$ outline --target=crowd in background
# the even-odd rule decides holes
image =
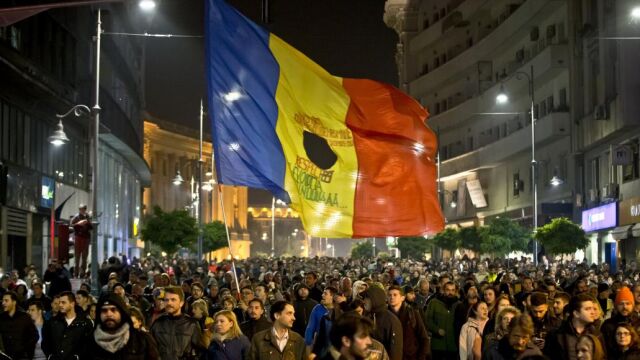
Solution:
[[[7,272],[0,279],[3,311],[0,315],[0,350],[12,359],[388,359],[396,360],[408,359],[640,359],[638,331],[640,324],[640,272],[635,262],[623,263],[620,271],[611,271],[606,264],[596,266],[574,261],[550,261],[544,256],[536,267],[529,259],[455,259],[437,262],[400,259],[291,258],[272,259],[254,258],[235,262],[235,270],[230,261],[198,262],[175,258],[156,258],[132,259],[111,257],[103,263],[99,272],[100,289],[92,289],[89,280],[72,292],[70,270],[53,260],[42,275],[33,267]]]

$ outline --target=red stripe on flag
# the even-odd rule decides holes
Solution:
[[[428,115],[427,111],[413,99],[392,86],[370,80],[354,79],[343,79],[343,86],[351,98],[350,104],[346,119],[347,126],[352,130],[359,168],[359,175],[356,188],[353,227],[353,237],[392,236],[414,236],[438,232],[444,228],[444,222],[437,195],[435,158],[437,143],[435,135],[424,123]]]

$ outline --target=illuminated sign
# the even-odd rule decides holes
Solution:
[[[587,210],[582,212],[582,228],[587,232],[610,228],[617,226],[617,205],[615,202]]]
[[[51,178],[43,176],[41,179],[41,189],[40,202],[40,206],[44,208],[53,208],[54,202],[55,181]]]

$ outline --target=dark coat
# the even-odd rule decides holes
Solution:
[[[429,339],[420,313],[404,302],[397,313],[393,312],[401,322],[403,331],[403,360],[422,360],[426,359],[430,350],[429,343]]]
[[[631,316],[625,317],[616,312],[612,317],[604,321],[600,329],[602,336],[605,341],[603,344],[606,348],[607,354],[612,354],[617,348],[615,334],[618,323],[628,323],[632,325],[637,331],[640,326],[640,320],[634,312]]]
[[[93,334],[93,323],[80,312],[69,326],[68,326],[63,313],[44,323],[42,334],[43,339],[41,344],[43,352],[52,360],[64,360],[89,359],[89,348]]]
[[[251,319],[247,321],[240,324],[240,328],[243,334],[247,336],[247,338],[251,341],[254,335],[259,332],[265,330],[272,328],[272,323],[266,318],[263,315],[260,319],[256,320]]]
[[[16,310],[12,318],[7,312],[0,313],[0,335],[4,347],[5,353],[15,360],[24,359],[30,359],[34,356],[35,347],[39,338],[38,331],[29,315],[21,310]]]
[[[571,317],[570,319],[565,320],[560,327],[552,331],[547,335],[543,351],[545,355],[556,360],[568,360],[576,358],[576,346],[579,335],[577,333],[571,322]],[[599,338],[601,344],[605,344],[600,333],[596,327],[593,324],[585,328],[581,335],[587,334],[591,334]]]
[[[48,296],[53,297],[58,294],[65,291],[72,291],[70,280],[70,274],[64,267],[60,267],[51,272],[48,268],[44,273],[43,280],[45,282],[50,282],[51,284],[47,293]]]
[[[305,334],[306,328],[308,324],[311,313],[313,309],[318,303],[314,300],[310,298],[303,300],[299,300],[296,292],[296,299],[293,304],[295,311],[295,320],[293,326],[293,330],[299,334]]]
[[[167,314],[162,314],[152,325],[151,332],[155,340],[162,360],[169,360],[197,358],[201,353],[207,349],[200,326],[197,320],[183,314],[174,317]]]
[[[429,302],[425,314],[427,329],[431,334],[431,348],[433,352],[437,351],[458,352],[458,339],[456,335],[457,332],[454,325],[456,308],[461,305],[461,301],[454,301],[449,304],[445,298],[441,296],[436,296]],[[444,330],[444,335],[440,336],[438,332],[439,329]]]
[[[125,347],[114,353],[109,352],[96,343],[92,335],[91,340],[91,360],[156,360],[160,359],[157,347],[153,338],[149,333],[143,332],[130,327],[130,337]]]
[[[551,311],[547,311],[543,319],[540,320],[535,318],[529,314],[532,318],[534,327],[534,333],[532,337],[532,342],[542,350],[544,349],[545,344],[545,340],[548,333],[556,329],[561,326],[562,320],[558,318],[551,316]]]
[[[374,286],[366,290],[366,295],[371,301],[371,315],[374,325],[374,330],[372,337],[382,343],[387,351],[391,360],[403,360],[403,329],[400,320],[387,308],[385,291],[378,287]]]
[[[283,352],[281,352],[272,333],[272,328],[254,334],[252,341],[248,360],[306,360],[308,356],[308,353],[303,337],[293,331],[289,331],[289,338]]]
[[[608,358],[611,360],[640,360],[640,349],[630,349],[623,353],[619,351],[616,349],[610,354]]]
[[[507,336],[499,341],[493,343],[483,352],[482,356],[482,360],[517,360],[522,359],[529,356],[536,355],[542,355],[542,354],[538,347],[531,342],[527,344],[527,348],[521,353],[516,353],[510,345],[509,345]]]
[[[222,343],[215,339],[211,343],[207,352],[206,360],[238,360],[247,359],[248,357],[251,344],[248,338],[244,335],[241,335],[233,339],[226,340]]]

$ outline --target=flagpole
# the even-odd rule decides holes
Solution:
[[[235,282],[238,293],[240,293],[240,290],[235,263],[235,259],[232,253],[232,249],[230,239],[229,229],[225,210],[224,205],[222,186],[218,184],[219,199],[224,222],[225,226],[226,235],[229,249],[229,253],[231,257],[232,264],[232,268],[234,275]]]

